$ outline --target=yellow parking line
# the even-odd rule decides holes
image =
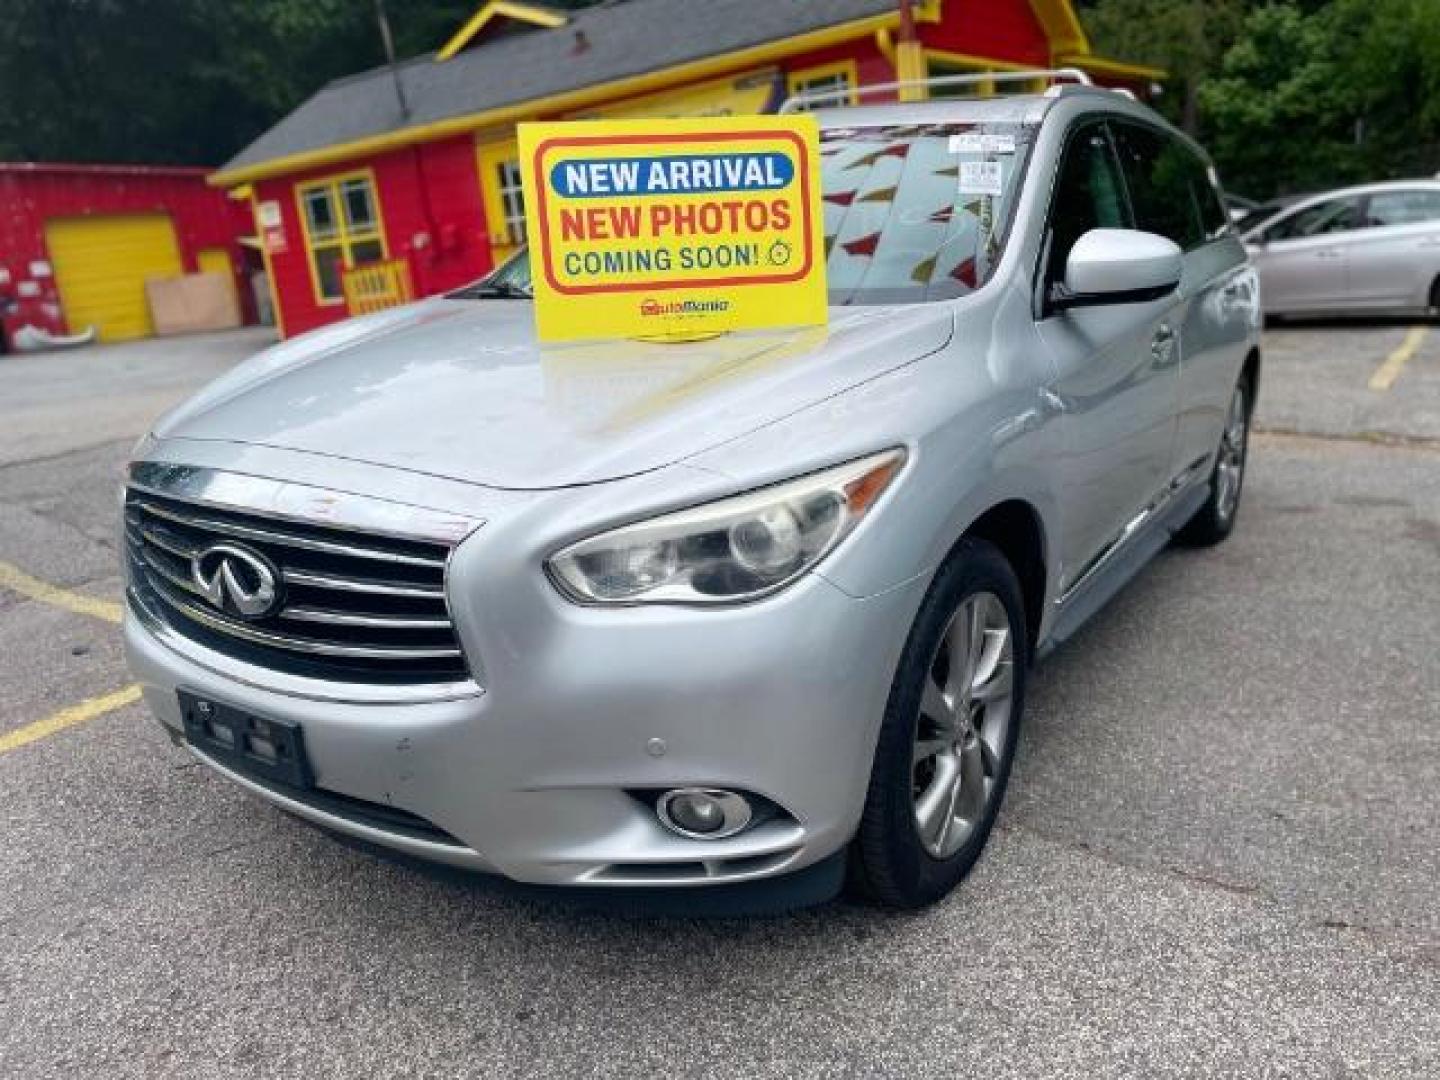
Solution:
[[[72,726],[92,720],[138,700],[141,695],[140,687],[133,684],[116,692],[86,700],[57,712],[50,716],[0,736],[0,756]],[[112,623],[120,623],[123,610],[120,605],[49,584],[26,573],[14,565],[0,560],[0,587],[47,604]]]
[[[1428,333],[1428,327],[1413,327],[1408,333],[1400,346],[1392,352],[1374,373],[1369,381],[1369,389],[1377,391],[1387,391],[1399,377],[1405,365],[1418,350]]]
[[[8,589],[30,598],[77,613],[119,624],[122,618],[121,605],[55,586],[29,575],[14,565],[0,560],[0,588]]]
[[[132,684],[118,691],[86,700],[57,712],[51,716],[0,736],[0,756],[8,753],[67,728],[92,720],[138,700],[141,695],[140,686]]]

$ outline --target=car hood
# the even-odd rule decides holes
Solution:
[[[160,422],[156,436],[229,441],[335,456],[502,488],[535,489],[597,482],[644,472],[675,462],[747,433],[945,346],[953,331],[953,318],[943,305],[835,309],[828,327],[728,334],[682,343],[630,341],[541,345],[535,338],[533,309],[528,302],[440,299],[348,323],[284,343],[248,361]]]

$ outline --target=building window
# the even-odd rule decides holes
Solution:
[[[384,260],[386,252],[373,176],[367,172],[330,178],[300,185],[297,190],[316,299],[323,304],[343,303],[343,270]]]
[[[511,244],[519,244],[524,242],[526,235],[525,211],[519,162],[511,158],[496,163],[496,181],[502,212],[503,234]]]
[[[981,77],[986,75],[1015,70],[1015,65],[1004,61],[973,57],[927,49],[927,73],[932,79],[945,76],[958,75],[977,77],[976,81],[947,86],[930,86],[927,96],[933,98],[991,97],[998,92],[1012,94],[1043,92],[1049,81],[1044,78],[1022,81],[1008,80],[998,83]]]
[[[480,194],[485,206],[485,229],[490,235],[490,255],[497,265],[517,252],[526,240],[526,195],[520,183],[520,151],[513,142],[507,140],[500,143],[481,143],[475,150],[480,158]]]
[[[949,85],[932,85],[927,88],[927,98],[963,98],[979,96],[981,83],[961,83]],[[938,63],[932,59],[928,62],[928,75],[932,79],[950,76],[967,76],[981,74],[976,69]]]
[[[834,99],[816,103],[819,108],[855,104],[856,96],[855,91],[859,85],[857,65],[853,59],[820,66],[798,70],[789,74],[787,89],[790,96],[818,94],[837,94]],[[811,107],[803,104],[799,107],[803,112]]]
[[[480,182],[492,257],[497,264],[506,260],[524,244],[526,235],[525,210],[518,150],[514,141],[480,143],[477,148]]]

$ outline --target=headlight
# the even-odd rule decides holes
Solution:
[[[733,603],[757,598],[782,588],[815,566],[855,528],[900,470],[906,453],[898,448],[787,482],[616,529],[566,547],[546,563],[553,579],[568,598],[584,604],[693,603]]]

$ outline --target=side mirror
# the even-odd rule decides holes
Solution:
[[[1073,308],[1145,302],[1166,297],[1178,287],[1183,269],[1183,252],[1173,241],[1153,233],[1123,229],[1094,229],[1085,233],[1074,245],[1067,260],[1063,285],[1056,285],[1048,298],[1050,309],[1059,311]]]

